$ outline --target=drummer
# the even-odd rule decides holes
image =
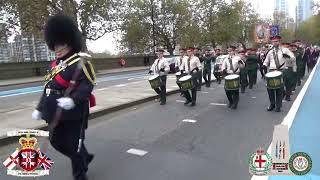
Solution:
[[[242,68],[244,67],[244,63],[241,59],[241,57],[236,55],[235,52],[236,48],[235,46],[231,46],[227,49],[228,53],[228,59],[225,60],[222,65],[222,69],[224,74],[226,75],[237,74],[239,75],[240,73],[240,68]],[[225,90],[229,103],[228,107],[234,109],[236,109],[239,101],[239,89],[237,90]]]
[[[247,72],[247,68],[246,70],[245,66],[244,66],[240,68],[240,81],[241,89],[241,93],[245,93],[245,90],[248,85]],[[242,49],[243,50],[240,50],[238,55],[239,55],[242,61],[245,65],[247,58],[246,51]]]
[[[186,49],[184,48],[180,48],[179,50],[180,56],[175,59],[175,69],[177,73],[180,73],[181,69],[181,67],[183,60],[186,57],[185,52],[186,54]],[[181,91],[181,87],[178,83],[179,88],[181,93],[180,96],[183,96],[183,92]],[[178,76],[176,76],[177,79],[176,80],[178,81]],[[182,73],[181,76],[183,75]]]
[[[163,54],[164,54],[164,50],[162,49],[160,49],[156,52],[158,52],[158,59],[156,59],[150,69],[149,74],[153,73],[155,75],[159,75],[161,80],[160,87],[153,90],[160,96],[160,105],[165,105],[166,103],[166,85],[167,75],[170,69],[169,65],[167,61],[164,57]]]
[[[284,72],[284,70],[288,68],[286,62],[288,58],[291,60],[295,59],[294,54],[288,49],[283,47],[282,48],[280,43],[281,37],[282,36],[273,36],[275,37],[271,37],[271,40],[273,47],[268,53],[265,60],[263,64],[264,69],[268,69],[266,68],[269,67],[269,72],[275,71],[279,71]],[[270,102],[269,108],[268,106],[267,111],[271,111],[275,109],[276,113],[281,111],[284,88],[282,85],[280,88],[276,89],[271,89],[267,88],[268,93]],[[285,76],[283,80],[286,80]],[[283,83],[286,84],[286,82]]]
[[[181,73],[184,74],[188,74],[192,76],[192,78],[194,86],[191,90],[191,96],[189,92],[190,91],[184,91],[186,100],[185,105],[188,105],[190,102],[192,107],[196,105],[196,99],[198,83],[198,75],[202,68],[199,58],[194,55],[194,49],[193,47],[189,47],[187,50],[187,57],[184,58],[183,61],[181,68]]]

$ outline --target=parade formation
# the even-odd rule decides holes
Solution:
[[[197,91],[201,91],[203,77],[206,88],[211,86],[211,74],[214,75],[218,84],[224,81],[224,87],[229,109],[236,110],[240,99],[240,94],[246,93],[246,88],[253,90],[258,80],[258,70],[266,83],[266,92],[269,96],[269,104],[267,111],[281,112],[282,100],[291,101],[291,95],[301,83],[305,74],[306,65],[309,72],[315,66],[314,59],[319,56],[319,48],[304,45],[300,40],[296,40],[291,43],[281,43],[281,36],[272,36],[271,40],[272,46],[267,45],[256,49],[252,48],[240,49],[234,45],[228,46],[224,54],[222,48],[211,48],[207,47],[202,50],[198,47],[179,48],[180,55],[175,58],[176,82],[182,96],[186,99],[184,105],[197,106]],[[92,93],[95,83],[95,72],[90,61],[90,55],[81,53],[82,49],[82,43],[80,33],[72,19],[62,15],[55,15],[48,20],[45,30],[45,37],[48,47],[57,54],[57,59],[52,62],[45,77],[45,87],[37,107],[32,114],[32,118],[38,120],[44,119],[49,126],[51,144],[55,149],[71,159],[74,180],[86,180],[89,163],[93,160],[94,155],[88,152],[83,142],[88,124],[89,108],[95,106],[95,99]],[[149,80],[151,87],[159,96],[160,105],[166,105],[166,91],[167,77],[170,70],[168,59],[164,57],[165,49],[159,48],[157,52],[157,56],[149,71]]]

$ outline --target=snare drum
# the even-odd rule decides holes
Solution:
[[[154,75],[149,78],[149,82],[153,90],[154,89],[159,88],[160,87],[161,79],[160,81],[160,76],[158,75]]]
[[[267,88],[270,89],[277,89],[281,88],[282,85],[283,87],[283,76],[282,72],[278,71],[273,71],[271,72],[270,72],[265,75],[267,83]]]
[[[187,75],[182,77],[179,79],[180,86],[181,84],[181,89],[187,91],[185,90],[189,90],[193,88],[194,88],[193,79],[192,81],[192,77],[191,75]]]
[[[224,84],[225,90],[238,90],[240,87],[240,76],[236,74],[231,74],[233,75],[229,75],[225,77],[225,86]]]
[[[182,76],[181,72],[177,72],[176,75],[177,80],[179,80],[183,75]]]

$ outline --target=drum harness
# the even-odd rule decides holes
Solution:
[[[233,74],[236,74],[237,70],[238,72],[239,66],[235,71],[234,69],[231,56],[230,55],[228,59],[229,61],[231,70],[233,71]]]

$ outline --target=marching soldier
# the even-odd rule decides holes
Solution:
[[[281,71],[283,74],[284,84],[286,84],[287,77],[285,77],[287,73],[284,73],[284,69],[288,68],[286,61],[292,60],[296,58],[294,56],[293,54],[289,49],[281,47],[280,43],[281,37],[282,36],[275,36],[271,38],[271,39],[273,46],[273,48],[269,51],[263,64],[264,69],[268,69],[266,68],[269,67],[269,72],[277,70],[277,71]],[[271,89],[267,88],[268,93],[270,102],[269,108],[268,106],[267,110],[271,112],[274,108],[276,112],[280,112],[281,111],[284,88],[282,85],[280,88],[276,89]]]
[[[236,55],[235,52],[236,48],[235,46],[231,46],[228,49],[229,58],[225,60],[222,65],[223,72],[225,75],[238,74],[239,76],[240,72],[240,68],[242,68],[244,67],[244,63],[241,58],[241,57]],[[228,107],[233,109],[237,109],[237,107],[239,100],[239,89],[237,90],[225,90],[229,103]]]
[[[155,75],[159,75],[160,77],[160,87],[156,89],[154,89],[156,93],[160,96],[160,105],[165,105],[166,103],[166,85],[167,75],[170,70],[169,64],[168,63],[164,57],[163,54],[164,54],[164,50],[163,49],[159,49],[158,52],[158,59],[155,60],[149,71],[149,74],[153,73]]]
[[[297,40],[296,40],[291,43],[293,43],[298,47],[296,53],[295,52],[296,58],[297,74],[297,86],[300,86],[301,85],[301,81],[304,75],[305,67],[304,60],[303,62],[304,55],[304,51],[306,51],[302,48],[301,41]]]
[[[196,105],[197,87],[198,86],[197,83],[199,83],[197,74],[200,72],[201,72],[202,67],[199,58],[193,54],[194,52],[194,48],[190,47],[189,47],[187,51],[187,57],[185,57],[183,63],[181,67],[182,67],[181,73],[184,74],[184,73],[189,74],[191,75],[193,80],[194,86],[191,90],[191,96],[189,92],[190,91],[184,91],[186,100],[185,105],[187,105],[192,102],[191,106],[195,106]]]
[[[175,68],[176,72],[180,72],[181,71],[181,67],[183,62],[184,56],[185,58],[185,53],[186,49],[182,48],[179,49],[180,56],[176,58],[175,63]],[[183,96],[183,91],[182,93],[180,84],[178,84],[179,88],[181,92],[181,94],[179,95]],[[178,77],[175,78],[177,78],[176,80],[178,81]]]
[[[248,85],[247,72],[247,68],[246,70],[245,66],[242,66],[240,69],[240,81],[241,89],[241,93],[245,93],[245,90]],[[239,55],[242,61],[243,62],[245,63],[247,58],[246,55],[246,51],[244,50],[240,50],[239,53]]]
[[[219,73],[219,67],[220,66],[216,65],[214,67],[214,75],[218,83],[219,84],[220,84],[222,79],[222,75],[220,71]],[[213,58],[213,62],[216,63],[216,61],[217,57],[221,55],[221,50],[218,48],[215,49],[215,54]]]
[[[246,66],[249,82],[249,89],[252,89],[257,79],[257,71],[259,67],[259,61],[257,56],[256,55],[256,50],[254,49],[247,49],[247,54],[248,54],[246,62]]]
[[[91,93],[95,84],[95,73],[90,61],[85,61],[78,53],[82,50],[81,32],[78,30],[77,25],[71,18],[63,15],[57,15],[49,18],[45,28],[45,39],[49,49],[55,52],[57,59],[53,61],[49,71],[45,78],[44,92],[36,109],[32,114],[32,118],[38,120],[43,119],[48,123],[50,136],[49,139],[53,147],[60,152],[71,159],[72,165],[73,176],[75,180],[87,180],[87,174],[88,166],[94,156],[88,152],[84,144],[81,143],[84,138],[84,131],[88,126],[89,107],[94,106],[94,97]]]
[[[206,86],[206,87],[210,87],[211,81],[211,69],[212,55],[210,53],[209,49],[206,49],[205,52],[205,54],[203,58],[202,57],[203,61],[203,66],[204,64],[203,71],[203,79],[205,80]]]
[[[297,62],[296,62],[295,67],[296,69],[295,70],[297,71],[293,71],[293,75],[294,79],[292,87],[292,91],[295,91],[297,86],[298,73],[297,70],[298,72]],[[294,43],[290,45],[289,50],[293,53],[296,58],[296,61],[297,61],[297,58],[299,54],[298,55],[297,48],[298,48]]]
[[[198,57],[198,59],[199,59],[202,66],[203,66],[203,57],[201,51],[202,50],[198,47],[194,49],[194,56]],[[198,81],[197,86],[197,90],[200,91],[201,91],[202,81],[202,73],[203,75],[202,71],[199,71],[196,76],[198,77],[197,80]]]

